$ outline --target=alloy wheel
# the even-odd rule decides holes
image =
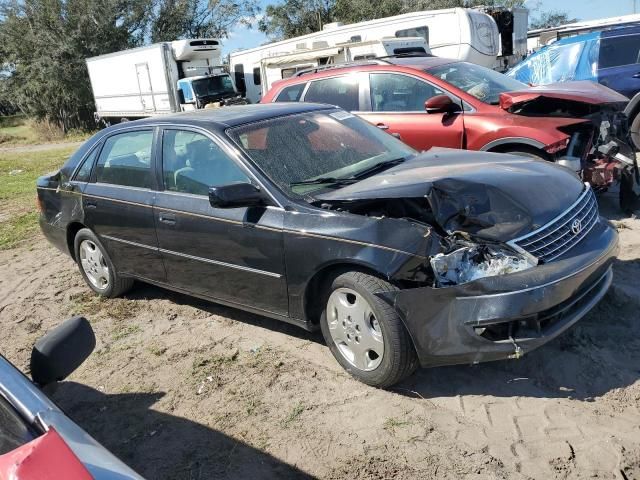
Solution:
[[[330,335],[338,350],[345,360],[358,369],[364,371],[375,370],[381,363],[384,353],[384,343],[382,331],[371,306],[364,297],[354,290],[349,288],[338,288],[329,296],[326,313]]]

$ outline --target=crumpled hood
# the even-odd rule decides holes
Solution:
[[[317,201],[330,204],[334,202],[344,204],[372,199],[426,198],[425,208],[430,208],[436,223],[447,232],[463,231],[488,240],[504,242],[528,233],[547,223],[564,211],[576,200],[585,187],[575,174],[566,168],[547,162],[510,155],[437,148],[415,157],[399,165],[350,185],[316,196]]]
[[[618,103],[625,104],[630,100],[627,97],[609,88],[597,83],[589,81],[575,81],[567,82],[555,83],[533,87],[521,90],[501,93],[499,99],[501,108],[508,111],[521,104],[530,102],[540,98],[545,98],[560,99],[585,103],[593,105],[614,104]]]

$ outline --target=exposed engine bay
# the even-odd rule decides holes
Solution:
[[[542,94],[532,99],[514,104],[507,110],[512,113],[525,116],[538,116],[566,118],[577,118],[587,120],[559,129],[570,136],[564,141],[548,147],[547,152],[558,163],[578,173],[584,181],[588,182],[598,191],[605,191],[615,182],[619,182],[625,191],[621,194],[621,208],[629,213],[640,208],[640,173],[635,154],[623,103],[595,104],[563,98],[546,97]]]

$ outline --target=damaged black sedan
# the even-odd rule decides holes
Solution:
[[[125,293],[135,279],[296,324],[308,330],[320,329],[336,360],[356,378],[373,386],[388,387],[411,374],[415,368],[516,358],[554,338],[575,323],[601,299],[611,283],[613,261],[617,251],[617,234],[610,224],[599,216],[594,192],[568,169],[543,161],[509,155],[441,149],[420,154],[384,132],[340,109],[313,104],[275,104],[232,107],[127,123],[103,130],[83,145],[59,171],[37,180],[42,230],[51,242],[73,257],[89,287],[107,298]]]

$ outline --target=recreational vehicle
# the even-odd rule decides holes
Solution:
[[[86,62],[93,92],[96,109],[96,120],[109,123],[202,108],[209,104],[233,103],[240,101],[232,77],[222,68],[220,42],[215,39],[192,39],[158,43],[151,45],[89,58]]]
[[[278,56],[289,55],[291,60],[300,52],[304,58],[309,50],[331,49],[344,44],[387,40],[393,38],[421,37],[434,55],[467,61],[492,68],[513,64],[511,57],[520,60],[526,52],[526,29],[515,28],[514,20],[522,24],[522,16],[506,10],[497,10],[486,12],[473,9],[453,8],[440,10],[415,12],[347,25],[335,23],[325,25],[321,31],[230,54],[230,69],[238,89],[252,102],[259,101],[273,78],[263,80],[263,60]],[[308,68],[315,65],[313,59],[300,58],[298,67],[293,61],[286,64],[280,73],[280,78],[285,78],[294,72],[296,68]],[[405,53],[404,47],[398,47],[398,51],[393,51],[387,54]],[[505,33],[501,35],[496,17]],[[523,9],[524,21],[526,26],[526,10]],[[522,38],[516,37],[516,29]]]

